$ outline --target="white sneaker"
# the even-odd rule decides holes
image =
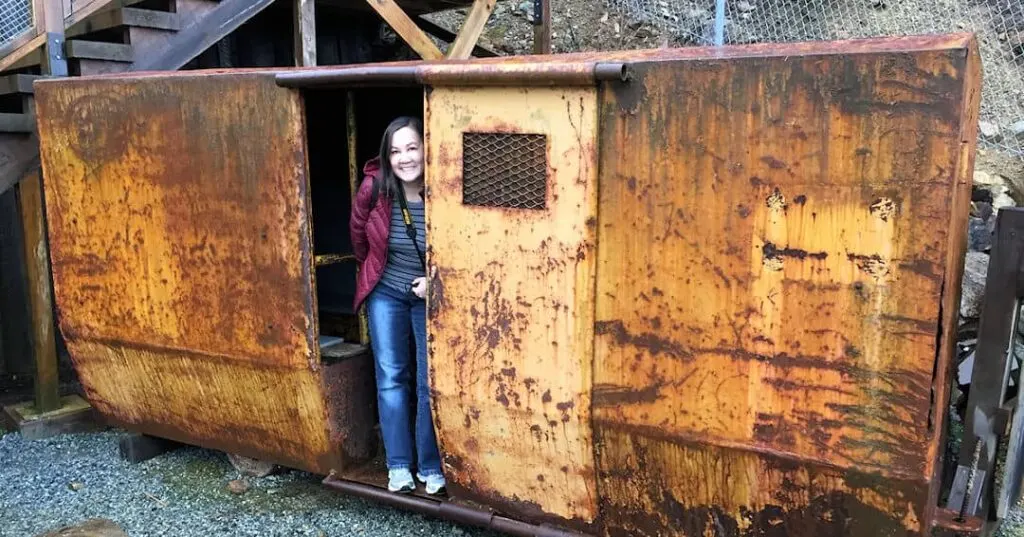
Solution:
[[[408,469],[403,468],[399,469],[390,469],[388,475],[389,475],[388,490],[392,492],[404,493],[408,493],[415,490],[415,484],[411,473]]]
[[[446,486],[446,481],[443,475],[439,474],[433,474],[425,476],[417,472],[417,479],[425,484],[425,489],[427,494],[435,495],[444,491]]]

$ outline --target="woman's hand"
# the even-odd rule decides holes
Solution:
[[[425,277],[419,277],[414,279],[412,283],[412,291],[418,298],[425,299],[427,286],[427,281]]]

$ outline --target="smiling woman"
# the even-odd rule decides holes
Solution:
[[[382,138],[379,154],[364,165],[365,178],[353,204],[350,232],[360,270],[354,306],[356,311],[365,300],[375,363],[379,413],[389,475],[388,489],[394,492],[412,492],[416,488],[411,471],[414,466],[429,495],[442,492],[445,485],[431,414],[427,373],[426,328],[426,285],[424,203],[424,156],[422,123],[416,118],[404,116],[391,121]],[[415,363],[410,355],[410,327],[415,340]],[[416,406],[410,405],[413,392],[416,396]]]

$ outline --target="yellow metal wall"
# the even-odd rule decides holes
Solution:
[[[438,269],[429,309],[431,376],[435,416],[447,474],[457,494],[484,500],[531,519],[554,516],[589,524],[597,515],[593,444],[590,422],[593,338],[593,298],[595,261],[597,102],[595,89],[501,88],[435,88],[428,92],[426,107],[429,263]],[[548,190],[546,211],[462,205],[462,132],[483,132],[510,132],[548,135]]]
[[[36,92],[56,300],[60,313],[60,326],[90,402],[109,419],[136,430],[313,470],[330,471],[338,451],[328,440],[328,423],[315,348],[303,109],[299,94],[276,86],[272,75],[231,75],[174,75],[133,79],[69,80],[39,85]]]

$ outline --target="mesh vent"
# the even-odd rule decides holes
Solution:
[[[547,165],[547,141],[545,135],[530,134],[476,133],[463,133],[463,203],[469,205],[531,209],[544,209],[546,205]]]
[[[0,0],[0,46],[19,36],[34,27],[33,14],[33,5],[32,0]]]

